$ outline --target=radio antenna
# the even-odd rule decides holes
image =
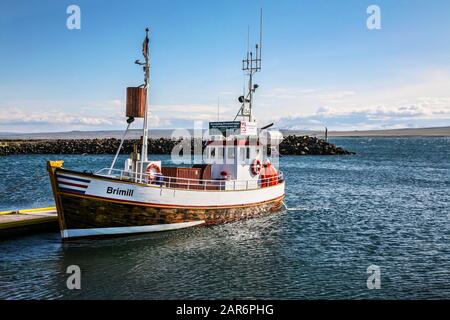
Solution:
[[[262,56],[262,44],[263,26],[263,16],[262,7],[260,10],[260,31],[259,48],[259,52],[260,66],[261,68]]]
[[[247,53],[250,52],[250,26],[248,26],[247,35]]]
[[[218,96],[217,105],[217,121],[220,121],[220,96]]]

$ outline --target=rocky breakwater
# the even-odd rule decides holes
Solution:
[[[356,153],[344,149],[328,142],[322,139],[316,137],[304,136],[299,136],[291,135],[284,138],[283,142],[279,145],[279,151],[281,155],[351,155]]]
[[[108,139],[80,139],[48,140],[0,140],[0,155],[35,154],[114,154],[119,146],[120,140],[113,138]],[[279,151],[281,155],[348,155],[354,153],[343,149],[318,138],[306,136],[287,136],[279,146]],[[166,138],[160,138],[158,139],[149,139],[148,148],[150,154],[171,154],[172,150],[180,141]],[[122,147],[121,153],[128,154],[133,151],[133,146],[139,142],[139,140],[125,140]]]

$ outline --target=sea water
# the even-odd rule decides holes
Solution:
[[[0,299],[32,298],[37,299],[89,299],[93,298],[194,299],[201,298],[248,299],[417,299],[450,298],[450,138],[344,138],[330,141],[358,154],[351,156],[285,156],[280,159],[286,178],[286,210],[266,217],[217,226],[195,228],[162,233],[62,243],[58,232],[44,233],[0,241]],[[23,155],[0,157],[0,210],[54,205],[46,169],[46,160],[65,160],[65,167],[80,170],[96,170],[109,165],[112,160],[112,155]],[[67,267],[75,265],[81,269],[80,290],[67,288]],[[374,268],[378,268],[379,289],[370,286]],[[157,160],[169,161],[169,156],[155,156]]]

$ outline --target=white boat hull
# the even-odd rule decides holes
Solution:
[[[62,239],[163,231],[185,228],[207,224],[214,224],[228,222],[255,217],[279,210],[284,196],[284,181],[272,186],[250,190],[197,190],[179,189],[156,185],[140,184],[107,177],[75,172],[59,168],[51,172],[52,184],[60,222]]]

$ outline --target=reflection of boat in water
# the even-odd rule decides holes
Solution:
[[[150,232],[171,230],[207,224],[214,224],[261,216],[280,209],[283,201],[285,186],[283,174],[264,155],[263,140],[281,141],[282,137],[278,131],[270,131],[265,128],[259,130],[252,114],[252,96],[258,86],[252,83],[252,75],[261,68],[261,46],[256,45],[256,58],[249,52],[242,68],[249,74],[249,88],[247,96],[240,97],[241,107],[235,119],[241,117],[242,121],[210,122],[210,130],[206,147],[204,163],[189,168],[161,166],[161,162],[147,159],[147,92],[149,76],[148,33],[143,48],[145,62],[135,61],[144,67],[145,83],[139,87],[127,88],[127,131],[136,116],[144,118],[143,135],[140,144],[126,161],[124,169],[114,169],[119,149],[110,168],[106,168],[94,173],[88,173],[69,170],[62,167],[63,161],[48,161],[48,167],[57,208],[62,237],[67,238]]]

